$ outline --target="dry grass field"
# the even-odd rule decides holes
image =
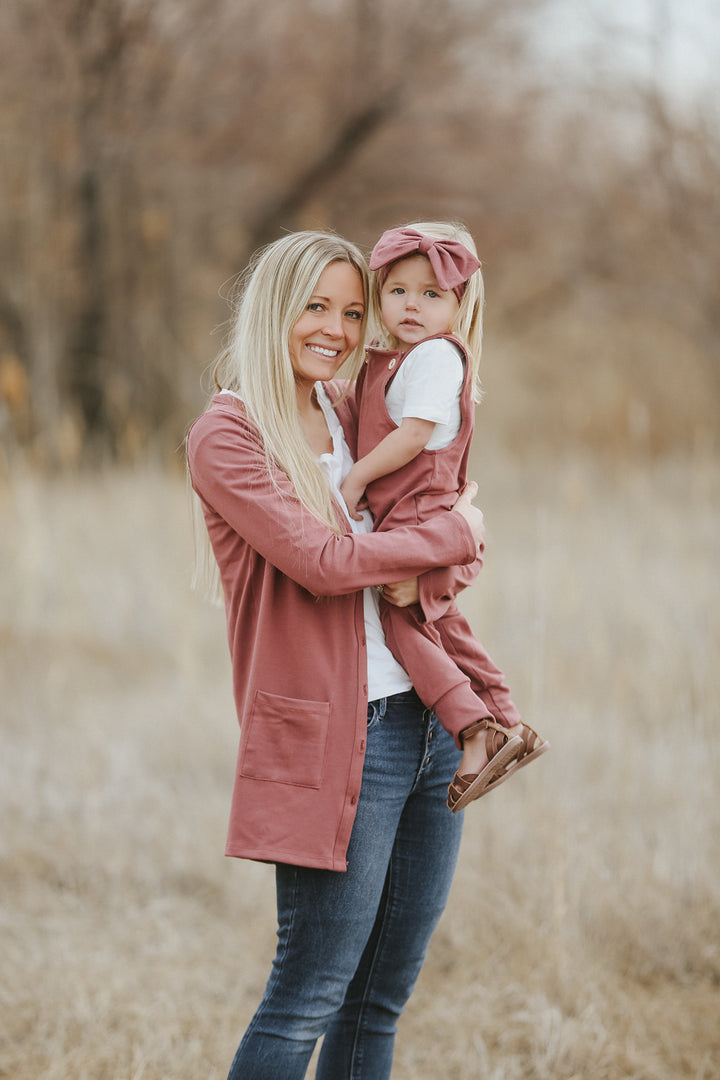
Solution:
[[[490,532],[485,572],[463,604],[477,631],[507,672],[522,712],[554,743],[552,753],[467,812],[463,854],[451,901],[399,1032],[394,1076],[399,1080],[716,1080],[720,1075],[720,574],[720,469],[715,461],[699,458],[640,464],[574,459],[486,464],[480,497]],[[0,479],[0,671],[2,680],[0,778],[0,1076],[20,1080],[221,1080],[264,984],[274,942],[272,870],[264,866],[227,860],[222,855],[236,740],[222,613],[188,591],[191,545],[184,480],[152,469],[50,479],[16,469]]]

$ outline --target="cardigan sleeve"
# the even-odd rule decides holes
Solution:
[[[473,584],[477,577],[482,566],[482,554],[479,554],[471,564],[450,566],[432,569],[418,578],[419,603],[421,610],[421,622],[432,622],[443,616],[454,603],[458,594]]]
[[[336,535],[301,505],[286,474],[276,468],[270,474],[262,446],[239,407],[213,406],[194,423],[187,440],[188,464],[192,486],[201,499],[218,562],[223,562],[223,523],[277,569],[315,595],[339,595],[352,592],[379,581],[392,582],[415,576],[435,567],[474,562],[477,553],[472,531],[462,515],[451,511],[421,525],[403,527],[384,533]]]

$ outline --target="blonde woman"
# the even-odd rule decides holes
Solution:
[[[297,1080],[304,1077],[317,1039],[324,1035],[317,1080],[382,1080],[390,1076],[396,1023],[418,976],[431,935],[447,900],[460,840],[461,820],[445,810],[445,790],[459,759],[458,748],[412,689],[411,680],[385,644],[379,617],[377,584],[397,602],[427,598],[472,574],[483,538],[482,512],[471,506],[472,484],[446,514],[428,523],[375,534],[368,514],[355,521],[344,512],[338,489],[353,462],[347,440],[355,442],[352,397],[344,399],[334,378],[344,364],[351,375],[360,362],[368,299],[366,266],[359,249],[332,234],[310,232],[287,235],[264,250],[252,263],[234,317],[229,347],[217,366],[218,393],[188,433],[188,471],[202,510],[224,595],[240,740],[226,854],[276,863],[278,947],[265,992],[230,1067],[229,1080]]]
[[[443,517],[464,485],[474,424],[474,401],[480,400],[479,360],[481,347],[484,287],[474,239],[461,224],[424,221],[385,231],[372,251],[373,298],[381,335],[390,349],[370,349],[356,392],[359,410],[358,459],[340,489],[352,516],[359,506],[370,506],[376,529],[387,530],[432,519],[439,512]],[[433,619],[419,605],[404,608],[382,605],[383,626],[391,651],[408,672],[422,701],[435,711],[464,754],[448,793],[448,807],[455,813],[493,789],[546,750],[550,744],[522,722],[504,678],[453,602]]]

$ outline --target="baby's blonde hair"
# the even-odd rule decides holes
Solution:
[[[480,379],[480,363],[483,333],[484,286],[481,270],[477,270],[469,279],[456,316],[450,329],[464,344],[468,353],[471,374],[473,398],[478,402],[482,399],[482,387]],[[477,250],[473,237],[461,222],[414,222],[398,227],[412,229],[434,239],[459,241],[477,257]],[[371,273],[371,316],[373,334],[387,347],[395,349],[399,347],[399,341],[387,330],[382,321],[381,290],[385,275],[378,271]]]
[[[323,271],[334,262],[346,262],[359,273],[364,305],[368,303],[368,268],[359,248],[332,232],[304,231],[288,234],[257,252],[239,280],[231,301],[233,312],[227,343],[214,364],[213,375],[216,388],[234,391],[241,397],[248,416],[258,429],[263,443],[270,475],[278,466],[290,479],[301,505],[339,535],[341,531],[328,483],[301,429],[289,343],[291,331],[303,313]],[[217,598],[217,574],[205,528],[195,528],[196,560],[194,583]],[[342,375],[353,380],[362,363],[367,310],[360,328],[359,344],[347,362]],[[195,499],[194,520],[199,524],[198,507]]]

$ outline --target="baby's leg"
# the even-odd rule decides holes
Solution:
[[[496,665],[481,642],[475,637],[468,622],[458,610],[451,610],[434,624],[438,638],[444,650],[452,659],[459,671],[469,679],[472,690],[480,699],[483,705],[482,715],[489,714],[504,727],[512,727],[521,722],[520,714],[514,703],[503,672]]]
[[[474,692],[468,675],[461,671],[445,649],[436,625],[422,621],[420,607],[397,608],[383,601],[381,605],[381,616],[387,644],[393,654],[408,674],[418,695],[426,707],[435,711],[442,725],[453,737],[457,746],[463,749],[460,733],[482,718],[493,720],[493,714],[480,697]]]

